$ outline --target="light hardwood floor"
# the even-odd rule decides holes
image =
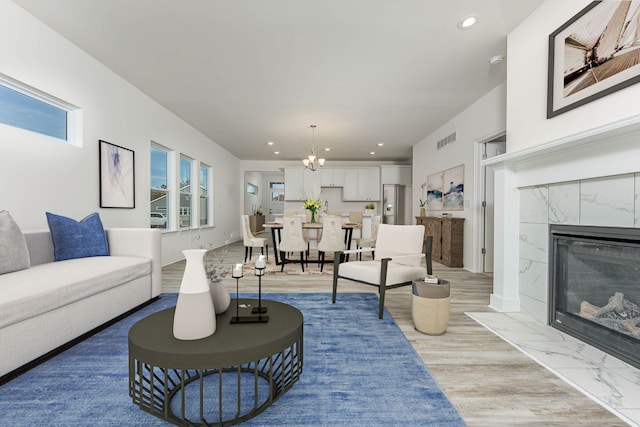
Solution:
[[[445,336],[429,336],[415,331],[411,316],[411,287],[398,288],[387,292],[386,307],[450,400],[469,426],[627,426],[624,422],[576,390],[467,316],[465,312],[491,311],[488,306],[491,289],[491,277],[484,274],[474,274],[462,269],[452,269],[434,263],[434,274],[451,282],[451,317]],[[288,292],[328,292],[326,304],[330,304],[331,275],[265,275],[263,281],[263,292],[283,293]],[[184,268],[184,261],[163,267],[163,292],[178,292]],[[375,288],[340,280],[338,292],[375,292]],[[235,263],[243,260],[243,247],[240,242],[229,246],[225,259]],[[235,280],[226,278],[223,282],[230,292],[235,293]],[[377,313],[377,306],[371,309]]]

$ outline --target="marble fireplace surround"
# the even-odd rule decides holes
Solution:
[[[494,287],[489,306],[500,312],[520,312],[546,325],[548,316],[548,224],[562,224],[631,227],[640,227],[640,115],[521,151],[495,157],[482,162],[494,170],[495,186]]]

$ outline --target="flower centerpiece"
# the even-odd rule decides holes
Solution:
[[[420,216],[425,216],[426,214],[425,206],[427,202],[427,199],[424,194],[427,183],[426,185],[426,182],[421,184],[422,196],[423,197],[419,199],[420,212]]]
[[[315,223],[315,215],[318,210],[322,208],[322,204],[319,198],[309,197],[308,198],[305,194],[304,197],[304,206],[303,204],[304,209],[309,210],[311,213],[311,223]]]

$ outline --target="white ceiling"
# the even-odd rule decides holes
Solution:
[[[506,53],[506,35],[544,0],[120,0],[14,0],[25,9],[242,160],[295,160],[307,155],[311,145],[311,124],[317,124],[315,140],[318,151],[328,146],[327,166],[331,160],[409,160],[412,146],[506,79],[506,63],[489,65],[489,57]],[[455,24],[466,14],[477,14],[480,22],[470,30],[460,31]]]

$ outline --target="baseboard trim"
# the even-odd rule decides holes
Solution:
[[[0,377],[0,386],[12,380],[33,368],[61,353],[101,331],[113,325],[123,319],[145,307],[158,300],[161,296],[157,296],[149,300],[108,321],[89,331],[58,347],[39,357]]]

